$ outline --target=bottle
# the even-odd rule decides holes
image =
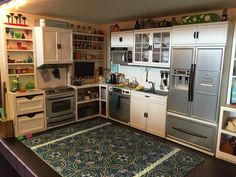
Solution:
[[[223,9],[223,11],[221,19],[223,21],[227,21],[228,19],[227,9]]]
[[[136,20],[136,23],[134,28],[136,29],[140,29],[140,25],[138,20]]]

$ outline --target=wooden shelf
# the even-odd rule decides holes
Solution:
[[[34,73],[27,73],[23,74],[9,74],[9,77],[13,77],[22,76],[34,76],[36,74]]]
[[[104,62],[104,59],[97,59],[99,60],[95,59],[93,60],[85,59],[81,60],[75,59],[72,60],[75,62]]]
[[[100,99],[102,103],[103,102],[107,102],[106,99]]]
[[[236,132],[232,132],[225,129],[222,129],[221,132],[222,133],[232,136],[236,137]]]
[[[105,42],[103,41],[99,41],[85,40],[75,40],[75,39],[72,41],[77,42],[86,42],[90,43],[88,42],[93,43],[99,43],[103,44]]]
[[[104,52],[104,50],[100,50],[86,49],[72,49],[75,50],[83,51],[92,52]]]
[[[32,50],[26,50],[12,49],[7,49],[7,52],[35,52]]]
[[[27,66],[25,65],[30,66],[34,66],[34,63],[8,63],[8,66]]]
[[[33,40],[31,39],[26,39],[12,38],[8,38],[5,40],[12,41],[20,41],[33,42]]]
[[[101,34],[95,34],[83,33],[77,32],[73,32],[73,34],[78,35],[91,36],[101,37],[105,37],[105,35]]]
[[[82,104],[92,102],[99,101],[99,98],[95,98],[97,99],[93,99],[82,101],[78,101],[77,104]]]

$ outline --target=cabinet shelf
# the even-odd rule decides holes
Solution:
[[[79,35],[90,36],[101,37],[105,37],[105,35],[101,34],[95,34],[83,33],[77,32],[73,32],[73,34]]]
[[[12,38],[8,38],[5,40],[12,41],[20,41],[33,42],[33,40],[31,39],[26,39]]]
[[[106,102],[106,100],[105,99],[101,99],[102,102]]]
[[[27,73],[23,74],[9,74],[9,77],[13,77],[22,76],[34,76],[36,74],[34,73]]]
[[[103,44],[105,42],[103,41],[99,41],[85,40],[75,40],[75,39],[72,41],[77,42],[82,42],[95,43],[99,43]]]
[[[25,65],[30,66],[34,66],[34,63],[8,63],[8,66],[27,66]]]
[[[7,49],[7,52],[35,52],[32,50],[26,50],[12,49]]]
[[[74,62],[104,62],[104,59],[96,59],[92,60],[86,59],[74,59]]]
[[[222,129],[221,132],[222,133],[232,136],[235,136],[236,138],[236,132],[232,132],[225,129]]]
[[[81,51],[94,52],[103,52],[105,50],[99,50],[85,49],[73,49],[76,51]]]
[[[98,98],[94,99],[86,100],[82,101],[78,101],[77,104],[82,104],[92,102],[98,101],[100,99]]]

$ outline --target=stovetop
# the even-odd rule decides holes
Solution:
[[[43,88],[44,91],[45,89],[45,94],[47,95],[51,95],[55,94],[64,93],[74,92],[75,91],[72,87],[66,86],[57,86],[59,87],[55,87]]]

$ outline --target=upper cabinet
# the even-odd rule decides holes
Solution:
[[[112,32],[111,35],[111,47],[133,47],[133,31],[125,31],[121,32]]]
[[[39,66],[45,64],[65,64],[72,63],[72,31],[68,29],[62,29],[46,27],[35,27],[36,48],[37,66]]]
[[[170,63],[170,29],[166,30],[139,30],[134,32],[134,55],[133,64],[137,64],[160,67],[169,67]]]
[[[227,22],[218,22],[214,23],[203,24],[189,25],[173,26],[172,41],[172,45],[208,45],[206,44],[215,45],[225,45],[226,43],[227,36],[228,24]]]

